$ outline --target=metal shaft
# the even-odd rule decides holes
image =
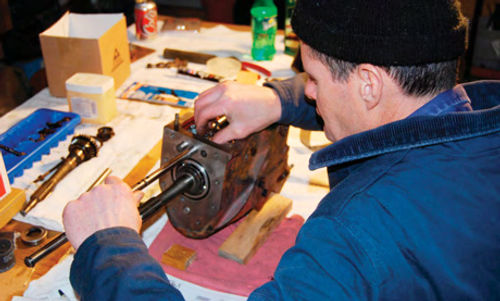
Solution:
[[[188,147],[164,165],[156,170],[134,185],[131,189],[135,191],[144,189],[146,187],[161,176],[170,170],[180,161],[188,158],[197,151],[197,147]]]
[[[143,220],[147,220],[157,210],[168,203],[168,201],[177,195],[189,189],[194,182],[194,177],[190,175],[181,177],[169,188],[157,196],[151,198],[139,206],[140,214]],[[140,181],[131,188],[135,191],[142,190],[174,166],[179,162],[189,157],[196,152],[197,148],[195,147],[188,147],[178,155],[171,160],[169,162]],[[53,252],[68,241],[65,233],[61,233],[61,234],[32,254],[26,257],[24,261],[28,267],[32,267],[39,261]],[[98,185],[106,177],[101,175],[88,190],[89,190]]]
[[[26,266],[30,267],[34,267],[36,263],[57,249],[68,241],[67,237],[66,237],[65,233],[62,233],[45,245],[32,254],[26,257],[25,256],[24,262]]]
[[[72,170],[78,165],[79,161],[77,156],[69,155],[63,162],[59,169],[32,194],[29,201],[25,207],[20,213],[24,216],[36,206],[39,202],[43,200],[52,192],[54,188],[60,181],[63,178]]]
[[[157,196],[151,198],[145,202],[141,203],[139,210],[142,220],[145,221],[151,217],[155,212],[166,205],[171,200],[176,196],[189,190],[195,182],[194,176],[189,174],[184,174],[172,184],[169,188],[165,190]]]
[[[66,236],[64,232],[49,242],[29,256],[25,257],[24,261],[26,266],[30,267],[34,267],[36,263],[57,249],[68,241]],[[103,182],[104,179],[111,173],[111,169],[107,168],[101,174],[87,190],[88,191]]]

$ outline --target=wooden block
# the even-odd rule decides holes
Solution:
[[[0,228],[3,228],[22,208],[25,202],[26,198],[25,190],[11,187],[11,192],[0,200]]]
[[[163,255],[161,261],[163,263],[181,270],[186,270],[190,263],[194,260],[196,256],[196,252],[189,248],[182,246],[178,244],[173,244]]]
[[[238,226],[235,230],[219,248],[219,256],[233,260],[241,264],[246,264],[264,242],[269,235],[282,220],[290,210],[292,206],[292,200],[277,194],[273,194],[260,210],[261,211],[252,210]]]

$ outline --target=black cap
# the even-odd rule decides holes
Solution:
[[[293,14],[292,21],[293,30],[302,41],[318,51],[338,59],[356,63],[369,63],[382,66],[401,65],[416,65],[453,60],[457,58],[464,53],[466,46],[467,19],[461,14],[458,1],[446,0],[352,0],[298,0]]]

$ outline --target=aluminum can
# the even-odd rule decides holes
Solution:
[[[152,39],[152,38],[156,37],[158,31],[157,24],[157,8],[156,4],[152,1],[136,1],[134,12],[135,13],[136,33],[136,38],[140,40]]]

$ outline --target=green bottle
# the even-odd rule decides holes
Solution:
[[[298,50],[299,44],[299,39],[293,31],[291,24],[291,18],[296,4],[296,0],[286,0],[285,15],[284,33],[285,49],[285,53],[294,56],[296,55]]]
[[[251,9],[253,42],[251,52],[253,60],[272,60],[276,52],[275,47],[275,40],[277,28],[277,8],[272,0],[256,0]]]

